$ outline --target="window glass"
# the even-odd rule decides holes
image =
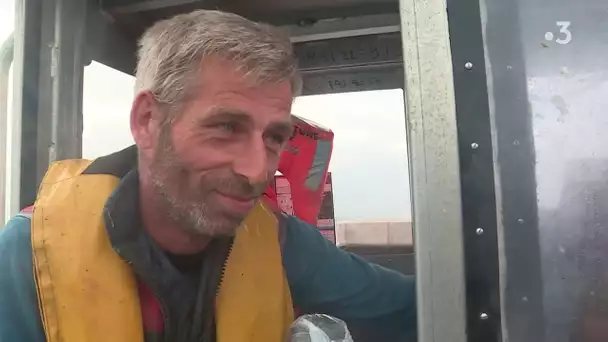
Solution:
[[[333,94],[298,97],[291,112],[297,115],[316,122],[332,130],[335,134],[334,145],[330,167],[336,225],[336,239],[338,244],[412,245],[411,208],[403,91],[399,89],[390,90]]]
[[[135,81],[135,77],[93,61],[89,66],[85,67],[83,93],[83,158],[94,158],[114,152],[133,144],[129,123],[129,117]]]
[[[296,99],[292,112],[297,115],[311,120],[331,129],[335,133],[334,147],[330,167],[333,182],[336,220],[341,221],[410,221],[411,217],[405,120],[403,90],[392,90],[307,96]]]

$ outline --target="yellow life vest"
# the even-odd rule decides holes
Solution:
[[[143,342],[144,336],[139,298],[135,278],[129,265],[113,250],[105,229],[102,213],[106,201],[121,180],[117,176],[105,174],[82,174],[93,161],[83,160],[69,160],[54,163],[47,172],[40,187],[32,218],[32,244],[35,276],[41,314],[47,342]],[[293,310],[290,292],[282,264],[276,216],[259,203],[239,228],[216,299],[216,329],[218,342],[282,342],[293,319]]]

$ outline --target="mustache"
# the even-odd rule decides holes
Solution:
[[[209,183],[212,184],[214,190],[224,195],[245,200],[253,200],[259,198],[264,192],[268,186],[268,182],[251,183],[246,177],[235,175],[230,178],[215,179]]]

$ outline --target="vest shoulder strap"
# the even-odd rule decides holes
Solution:
[[[143,340],[143,329],[135,279],[129,267],[114,251],[105,233],[103,210],[105,202],[121,180],[114,175],[97,173],[85,174],[93,162],[86,160],[68,160],[54,163],[50,166],[40,186],[32,218],[32,243],[35,278],[42,320],[47,342],[72,341],[97,341],[134,342]]]

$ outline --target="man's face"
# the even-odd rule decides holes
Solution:
[[[189,232],[210,236],[233,235],[239,225],[248,214],[273,178],[278,166],[280,154],[292,130],[290,118],[292,99],[292,92],[289,82],[252,86],[232,64],[227,62],[207,63],[200,74],[201,88],[185,103],[182,111],[174,122],[159,126],[149,164],[149,176],[155,194],[172,219]]]

